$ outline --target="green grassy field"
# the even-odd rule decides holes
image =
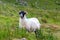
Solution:
[[[57,1],[59,2],[56,3],[56,0],[38,0],[37,3],[38,1],[38,5],[34,4],[36,1],[36,0],[32,1],[28,0],[30,1],[26,0],[24,1],[27,1],[28,5],[29,6],[23,6],[16,2],[17,1],[11,0],[0,0],[0,40],[7,40],[20,39],[24,37],[25,38],[28,40],[38,40],[36,39],[43,40],[60,40],[60,4],[59,6],[60,2],[59,4],[60,1],[58,0]],[[35,17],[39,19],[40,23],[42,24],[41,29],[37,32],[39,32],[39,35],[37,39],[36,38],[34,33],[33,32],[31,33],[27,33],[25,29],[21,29],[17,28],[19,27],[19,11],[21,11],[22,10],[27,11],[28,12],[27,17],[32,18],[30,17]],[[44,3],[48,2],[47,3],[47,4]]]

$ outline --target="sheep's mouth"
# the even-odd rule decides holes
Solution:
[[[20,17],[23,19],[23,16]]]

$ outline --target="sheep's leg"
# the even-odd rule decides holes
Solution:
[[[38,31],[36,31],[38,30],[34,31],[36,36],[36,39],[38,40]]]
[[[36,39],[37,37],[37,31],[35,31]]]

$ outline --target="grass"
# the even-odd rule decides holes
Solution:
[[[7,2],[6,0],[0,0],[1,2],[0,2],[0,40],[13,40],[15,37],[16,39],[20,39],[24,37],[27,38],[28,40],[36,40],[35,34],[32,32],[32,33],[28,33],[28,32],[27,33],[25,29],[19,29],[19,24],[18,23],[19,23],[19,14],[18,13],[20,10],[24,10],[28,12],[27,17],[31,18],[30,17],[35,17],[38,18],[41,24],[44,24],[41,26],[41,29],[38,31],[39,34],[38,34],[39,35],[37,39],[39,39],[39,40],[60,40],[60,10],[59,7],[60,5],[57,5],[57,9],[59,9],[59,10],[54,9],[56,8],[56,4],[54,4],[54,0],[53,1],[51,1],[50,0],[48,1],[49,2],[49,4],[47,4],[47,6],[44,4],[45,1],[42,0],[40,1],[41,2],[41,5],[40,4],[38,5],[39,9],[35,7],[35,4],[33,5],[33,2],[35,2],[35,0],[30,3],[28,0],[25,0],[28,1],[29,5],[28,6],[22,6],[18,4],[14,4],[16,2],[12,1],[11,2],[8,0]],[[46,9],[42,8],[43,6],[46,7]],[[48,8],[47,6],[49,6]],[[45,24],[42,23],[45,23]],[[47,24],[45,25],[45,24]],[[51,4],[52,4],[52,5]],[[59,25],[59,26],[58,26]],[[56,26],[56,27],[55,27]]]

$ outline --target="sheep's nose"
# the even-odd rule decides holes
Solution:
[[[23,18],[23,16],[24,15],[20,14],[20,17]]]
[[[20,16],[23,16],[23,14],[20,14]]]

